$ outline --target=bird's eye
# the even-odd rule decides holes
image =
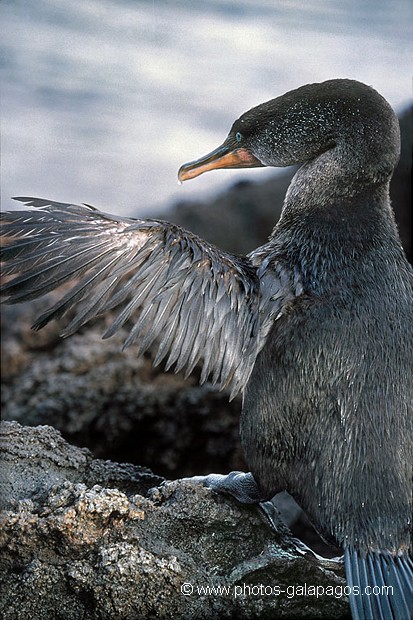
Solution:
[[[237,142],[241,142],[243,136],[242,135],[240,132],[238,132],[235,134],[235,138]]]

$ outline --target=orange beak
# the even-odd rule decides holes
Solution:
[[[263,167],[262,163],[244,147],[234,148],[233,143],[227,140],[223,144],[213,151],[205,156],[181,166],[178,172],[178,179],[181,182],[194,178],[210,170],[228,168]]]

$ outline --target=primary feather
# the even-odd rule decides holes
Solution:
[[[110,337],[130,320],[134,321],[123,346],[135,345],[138,354],[142,354],[157,340],[158,346],[155,364],[167,357],[167,368],[175,365],[176,371],[184,369],[188,375],[197,363],[202,360],[201,382],[212,374],[212,381],[230,389],[233,397],[245,386],[264,339],[266,320],[275,318],[292,294],[289,281],[259,271],[260,262],[251,257],[240,257],[222,251],[176,225],[158,220],[141,220],[110,215],[89,206],[74,205],[33,198],[16,198],[35,209],[2,213],[2,235],[6,241],[1,251],[5,275],[13,277],[2,286],[2,297],[5,304],[27,301],[50,292],[62,284],[73,281],[73,286],[60,300],[37,319],[33,327],[38,330],[52,320],[61,318],[70,310],[76,310],[73,317],[63,332],[64,337],[70,335],[91,319],[110,310],[115,310],[115,319],[102,336]]]

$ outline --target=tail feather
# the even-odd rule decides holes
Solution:
[[[413,616],[413,561],[407,554],[394,556],[389,552],[374,551],[366,553],[349,546],[345,551],[345,565],[348,583],[350,590],[350,604],[353,620],[411,620]]]
[[[374,575],[377,585],[383,593],[386,584],[386,580],[382,568],[380,561],[378,561],[377,554],[368,554],[367,559],[369,567],[369,574]],[[386,620],[386,618],[392,618],[392,610],[388,598],[385,596],[383,596],[380,605],[377,605],[377,617],[381,619]]]

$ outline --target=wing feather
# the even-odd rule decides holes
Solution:
[[[102,212],[88,205],[80,206],[32,198],[17,198],[34,209],[1,214],[4,243],[1,252],[5,275],[11,278],[2,286],[2,298],[6,304],[30,300],[50,292],[63,283],[73,282],[72,288],[37,320],[34,326],[38,330],[52,320],[63,317],[69,310],[75,312],[62,335],[70,335],[91,319],[110,310],[114,312],[113,322],[102,335],[109,338],[129,321],[134,321],[124,342],[125,347],[135,344],[140,355],[155,342],[159,344],[154,363],[158,364],[166,357],[166,368],[173,366],[189,374],[197,363],[202,362],[201,381],[205,381],[211,374],[213,382],[232,389],[232,396],[244,388],[262,343],[261,323],[268,325],[280,308],[286,296],[283,292],[280,277],[274,279],[271,294],[265,293],[267,310],[263,305],[258,262],[248,257],[238,257],[222,251],[175,225],[157,220],[141,220],[119,217]]]

